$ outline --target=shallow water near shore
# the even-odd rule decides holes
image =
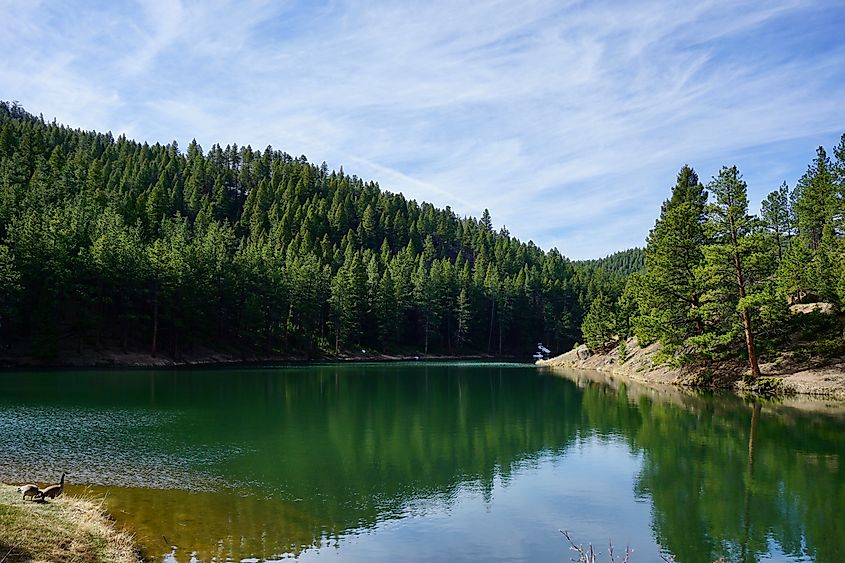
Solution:
[[[605,548],[610,537],[618,555],[627,544],[635,549],[634,561],[657,561],[660,548],[683,563],[724,557],[731,561],[838,561],[845,550],[845,413],[836,407],[811,411],[769,403],[756,405],[732,395],[691,394],[675,389],[660,390],[522,364],[458,363],[342,364],[244,369],[0,372],[0,480],[52,482],[67,470],[70,492],[100,497],[118,522],[134,531],[144,551],[152,560],[277,560],[281,559],[363,561],[434,560],[567,561],[571,555],[559,529],[567,529],[578,542]]]

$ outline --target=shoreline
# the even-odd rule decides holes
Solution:
[[[674,367],[664,364],[654,365],[654,358],[660,347],[656,343],[640,348],[635,337],[625,341],[626,356],[623,362],[619,362],[619,344],[606,353],[592,354],[583,346],[547,360],[538,360],[534,365],[550,368],[565,368],[597,371],[639,382],[702,389],[722,389],[765,396],[794,395],[806,395],[845,401],[845,358],[808,360],[800,361],[786,354],[772,362],[761,363],[762,377],[755,381],[748,381],[743,377],[748,367],[743,363],[725,362],[708,366],[694,366]]]
[[[184,354],[179,360],[167,355],[153,356],[147,353],[131,352],[127,353],[107,350],[98,352],[88,351],[81,353],[61,353],[57,358],[46,360],[23,355],[13,356],[0,356],[0,371],[51,369],[168,369],[201,368],[252,367],[270,365],[295,365],[374,362],[381,363],[416,361],[422,362],[443,361],[513,361],[529,363],[531,359],[525,359],[515,356],[480,353],[468,354],[388,354],[374,352],[370,353],[308,356],[304,355],[272,355],[266,356],[233,354],[208,351]]]

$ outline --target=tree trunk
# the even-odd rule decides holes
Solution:
[[[758,361],[754,339],[751,326],[750,312],[746,307],[743,311],[743,317],[746,340],[747,347],[752,374],[755,377],[759,377],[761,374]]]
[[[101,350],[103,326],[105,324],[111,324],[106,320],[108,316],[108,308],[106,305],[104,295],[105,292],[103,283],[101,280],[98,284],[98,305],[97,307],[99,315],[96,321],[95,348]],[[113,330],[109,330],[109,335],[113,334]]]
[[[246,359],[244,338],[243,315],[243,311],[245,307],[246,297],[245,291],[241,288],[239,296],[239,300],[237,309],[236,322],[237,331],[236,340],[242,362]]]
[[[157,351],[158,325],[158,312],[159,304],[158,299],[159,295],[158,286],[156,285],[154,292],[154,304],[153,325],[152,346],[151,355],[155,358]]]
[[[499,323],[498,329],[498,353],[500,357],[502,354],[502,325],[503,324]]]
[[[492,339],[494,323],[495,311],[495,306],[496,302],[495,299],[492,299],[491,304],[491,311],[489,332],[488,339],[488,353],[490,353],[492,346]]]
[[[450,315],[447,315],[446,329],[447,333],[447,346],[448,352],[451,356],[453,347]]]
[[[129,329],[128,327],[128,323],[125,318],[122,323],[122,329],[123,334],[122,341],[122,349],[123,353],[126,353],[128,348],[128,333]]]
[[[751,317],[749,309],[744,306],[742,312],[747,349],[752,376],[757,377],[761,376],[758,361],[752,328]],[[738,292],[740,300],[746,297],[746,293],[744,283],[744,277],[740,257],[738,253],[734,250],[734,262]]]
[[[223,331],[224,333],[224,313],[225,309],[224,302],[224,289],[218,289],[218,305],[216,313],[216,325],[217,339],[220,343],[224,342]],[[222,282],[218,277],[218,288],[222,288]]]
[[[272,316],[272,311],[269,306],[265,310],[265,342],[264,346],[265,350],[265,356],[269,356],[271,353],[272,347],[273,329]]]
[[[703,321],[698,316],[695,320],[696,331],[697,335],[702,335],[704,332],[704,328]],[[691,300],[693,308],[697,309],[700,305],[699,296],[697,295],[693,295]]]
[[[284,353],[287,354],[288,352],[289,332],[289,328],[291,323],[293,312],[292,302],[289,306],[287,317],[285,322],[284,331]]]

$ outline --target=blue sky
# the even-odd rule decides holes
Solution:
[[[193,137],[207,150],[214,142],[277,148],[379,182],[382,188],[476,217],[489,207],[495,224],[546,249],[555,246],[572,258],[594,257],[643,243],[681,165],[689,162],[706,182],[724,165],[737,164],[748,183],[753,207],[784,180],[793,186],[820,146],[833,147],[845,130],[845,10],[842,2],[748,2],[709,0],[688,3],[583,1],[455,2],[330,2],[239,1],[51,2],[0,0],[0,99],[17,100],[30,111],[72,126],[121,133],[139,140],[165,143],[175,139],[184,148]]]

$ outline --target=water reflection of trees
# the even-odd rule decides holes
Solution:
[[[653,536],[682,563],[725,557],[738,561],[758,561],[773,548],[819,561],[838,561],[845,550],[845,520],[838,513],[845,504],[845,421],[832,415],[806,413],[770,405],[754,406],[734,396],[713,397],[571,376],[577,384],[555,377],[538,377],[529,370],[394,366],[328,366],[281,371],[247,370],[74,374],[74,386],[55,385],[55,374],[29,374],[25,382],[5,389],[0,404],[37,404],[56,414],[64,407],[99,410],[117,405],[125,411],[173,413],[166,425],[125,437],[127,443],[147,439],[159,455],[185,459],[196,471],[222,476],[231,489],[216,495],[138,490],[109,501],[145,526],[154,543],[162,540],[154,530],[180,529],[180,540],[213,555],[224,545],[229,556],[292,553],[403,514],[418,501],[450,504],[464,486],[490,491],[497,475],[505,481],[522,462],[550,452],[565,453],[580,436],[612,436],[643,456],[633,493],[651,503]],[[190,458],[185,450],[223,454]]]
[[[845,424],[841,416],[804,413],[773,404],[747,403],[737,397],[688,394],[674,390],[656,394],[638,387],[629,393],[628,386],[593,383],[585,385],[582,410],[591,427],[622,430],[633,449],[643,453],[643,467],[636,480],[635,493],[651,501],[655,538],[682,562],[712,560],[722,555],[731,561],[758,561],[774,547],[793,557],[808,557],[815,561],[839,561],[845,549],[845,520],[840,513],[845,503],[845,470],[841,460],[845,450]]]
[[[121,409],[179,413],[165,418],[170,422],[138,435],[126,435],[127,447],[141,440],[159,456],[193,463],[197,472],[221,476],[231,490],[218,495],[127,488],[113,493],[110,504],[134,526],[140,526],[155,554],[163,547],[162,531],[178,530],[167,538],[207,555],[226,545],[225,554],[263,557],[300,551],[304,546],[324,544],[353,530],[372,527],[386,519],[402,517],[411,506],[434,502],[449,505],[466,486],[489,496],[497,477],[505,483],[518,465],[543,453],[565,450],[579,432],[579,395],[558,379],[536,378],[533,369],[347,365],[287,370],[241,370],[120,373],[90,372],[75,375],[75,385],[64,390],[51,385],[55,374],[33,374],[7,396],[10,401],[36,400],[56,413],[61,407],[107,409],[118,403]],[[199,520],[188,515],[205,514]]]
[[[386,518],[399,517],[413,500],[437,500],[448,504],[461,486],[473,486],[489,492],[497,475],[507,480],[516,465],[543,452],[560,451],[573,441],[578,431],[578,398],[553,380],[515,382],[527,373],[504,370],[413,369],[405,373],[369,371],[329,367],[313,378],[286,377],[267,382],[259,403],[251,409],[253,419],[249,424],[262,430],[253,433],[249,449],[221,469],[242,482],[258,482],[271,494],[300,499],[331,534],[371,525]],[[243,435],[243,428],[233,430],[233,436]]]

